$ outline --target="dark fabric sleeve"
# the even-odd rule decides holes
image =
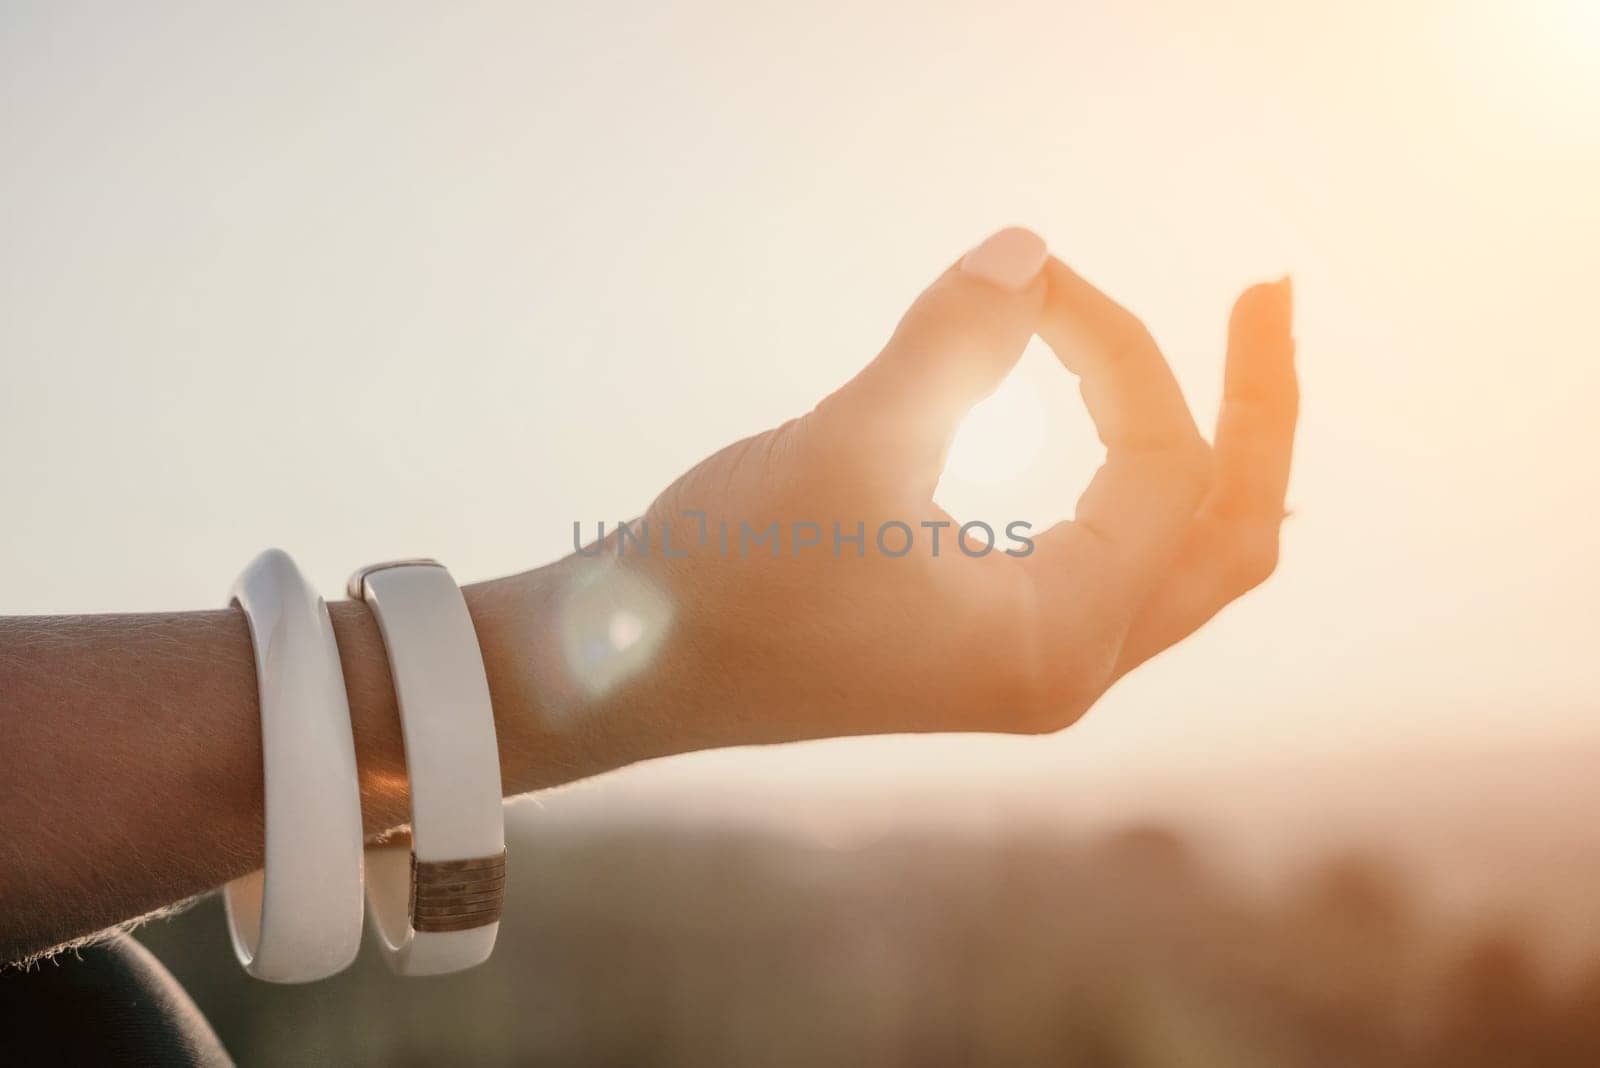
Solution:
[[[187,994],[147,949],[121,933],[106,942],[37,963],[24,972],[12,968],[0,973],[0,1065],[74,1064],[93,1065],[231,1066],[232,1062],[214,1032]]]

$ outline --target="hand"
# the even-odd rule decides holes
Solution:
[[[944,730],[1051,731],[1075,721],[1119,675],[1186,635],[1273,569],[1296,409],[1288,284],[1252,288],[1238,301],[1231,323],[1224,403],[1213,451],[1200,437],[1165,362],[1139,321],[1054,260],[1027,231],[1002,231],[943,274],[915,303],[877,359],[809,414],[718,452],[670,486],[628,530],[546,568],[466,587],[495,710],[503,786],[512,794],[555,785],[645,758],[707,747],[863,733]],[[171,614],[0,619],[0,720],[16,759],[0,767],[0,842],[15,860],[0,884],[0,961],[13,960],[216,886],[260,865],[262,804],[260,728],[249,627],[236,609]],[[1005,376],[1036,332],[1076,375],[1109,454],[1070,521],[1046,531],[960,529],[930,501],[954,427]],[[368,832],[385,832],[409,818],[405,753],[386,653],[373,615],[358,601],[329,605],[345,676]]]
[[[611,718],[606,731],[633,733],[641,756],[711,746],[878,732],[983,730],[1044,733],[1074,723],[1119,676],[1191,632],[1270,573],[1275,564],[1296,411],[1289,282],[1253,287],[1235,305],[1230,329],[1224,401],[1214,450],[1200,435],[1165,360],[1140,321],[1054,258],[1031,232],[1002,230],[938,278],[915,302],[877,359],[810,413],[715,453],[664,490],[642,519],[562,564],[571,592],[564,619],[569,651],[602,648],[602,656],[569,655],[568,666]],[[958,543],[958,525],[931,502],[948,447],[960,419],[1008,374],[1035,333],[1082,379],[1082,394],[1108,452],[1106,461],[1078,502],[1075,519],[1045,531],[991,532],[974,528]]]

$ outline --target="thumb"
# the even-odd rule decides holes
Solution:
[[[890,454],[904,455],[904,445],[930,462],[938,464],[959,420],[979,401],[994,391],[1015,365],[1036,328],[1047,290],[1040,274],[1048,254],[1044,241],[1028,229],[1008,228],[996,232],[933,282],[914,302],[877,358],[821,406],[840,418],[846,432],[896,447]]]

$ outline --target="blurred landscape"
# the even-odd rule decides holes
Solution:
[[[783,799],[749,797],[722,822],[692,815],[586,818],[586,804],[512,807],[508,915],[492,962],[458,977],[407,981],[390,975],[370,946],[350,972],[325,983],[290,989],[247,980],[232,959],[217,898],[139,934],[186,985],[240,1064],[617,1064],[1532,1065],[1600,1064],[1600,949],[1592,907],[1600,860],[1593,823],[1593,746],[1535,751],[1400,753],[1215,778],[1190,792],[1126,784],[1156,816],[960,825],[923,806],[865,834],[871,803],[839,799],[801,825]],[[1241,834],[1280,866],[1269,872],[1225,836]],[[838,824],[838,834],[816,834],[818,818]],[[1066,792],[1062,809],[1084,815]]]

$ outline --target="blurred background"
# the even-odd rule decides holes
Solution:
[[[1038,4],[114,5],[8,2],[0,5],[0,604],[6,613],[183,610],[220,604],[228,578],[264,544],[288,547],[327,591],[365,560],[431,554],[468,581],[529,568],[570,552],[573,523],[628,518],[706,452],[805,410],[869,359],[922,285],[995,227],[1021,223],[1149,323],[1203,420],[1217,407],[1227,307],[1246,284],[1293,273],[1304,405],[1282,564],[1273,581],[1108,694],[1085,721],[1057,738],[881,738],[701,754],[626,770],[514,805],[513,900],[493,964],[461,978],[402,984],[369,954],[348,977],[301,991],[246,984],[228,956],[216,902],[143,931],[244,1063],[1001,1061],[1125,1064],[1593,1063],[1600,996],[1596,756],[1600,756],[1595,391],[1600,382],[1600,7],[1593,0]],[[940,498],[958,514],[1060,518],[1101,456],[1068,376],[1035,352],[958,441]]]

